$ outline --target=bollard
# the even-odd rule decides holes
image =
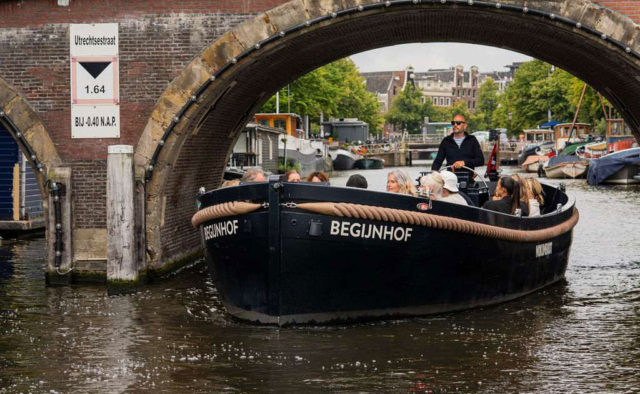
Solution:
[[[139,273],[136,250],[134,197],[135,199],[135,184],[133,164],[133,147],[129,145],[113,145],[108,147],[107,170],[107,285],[109,294],[125,293],[135,291],[139,280]]]

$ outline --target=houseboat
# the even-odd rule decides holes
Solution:
[[[555,146],[554,144],[555,151],[560,152],[571,144],[583,142],[591,137],[592,131],[591,125],[586,123],[558,123],[554,128],[554,138]]]
[[[237,139],[230,156],[226,172],[228,178],[235,178],[234,174],[242,174],[243,170],[254,167],[261,167],[265,172],[277,173],[279,164],[278,151],[278,146],[279,140],[284,134],[284,129],[278,128],[270,127],[255,123],[248,123]]]
[[[294,113],[259,113],[254,115],[254,122],[262,125],[283,130],[283,135],[278,141],[278,148],[279,156],[286,160],[294,165],[297,164],[303,174],[315,171],[329,171],[331,168],[331,161],[327,159],[328,150],[326,142],[321,139],[312,139],[308,131],[303,128],[303,122],[302,117]]]
[[[488,197],[489,185],[467,190],[478,206],[463,206],[426,198],[354,188],[335,187],[322,184],[284,182],[280,176],[271,176],[267,182],[253,183],[206,192],[197,196],[199,209],[192,218],[192,224],[200,230],[208,266],[227,313],[242,320],[277,325],[328,323],[355,320],[436,314],[495,304],[526,295],[564,278],[572,240],[572,230],[578,219],[575,201],[560,189],[544,185],[546,200],[541,216],[529,218],[503,214],[478,208]]]
[[[0,233],[17,233],[27,231],[44,229],[45,222],[42,195],[34,172],[28,161],[21,152],[18,145],[5,127],[0,122]]]
[[[607,153],[616,152],[638,146],[637,142],[629,127],[623,119],[608,119],[606,123],[606,133]]]

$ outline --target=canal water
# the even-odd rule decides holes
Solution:
[[[136,295],[108,296],[102,286],[45,287],[43,273],[45,241],[41,238],[0,241],[0,392],[72,393],[157,391],[171,393],[196,392],[267,392],[288,393],[311,392],[353,393],[508,392],[531,393],[600,392],[640,392],[640,186],[612,186],[590,187],[582,180],[565,181],[568,192],[575,197],[582,216],[574,232],[574,240],[565,281],[518,300],[496,306],[437,316],[338,326],[286,328],[262,327],[234,321],[226,316],[203,263],[141,289]],[[373,189],[384,190],[387,170],[362,171]],[[343,186],[350,172],[335,175],[331,183]],[[420,168],[415,167],[408,170],[415,179]]]

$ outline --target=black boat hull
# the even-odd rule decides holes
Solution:
[[[486,239],[433,229],[408,226],[392,226],[384,222],[374,222],[296,213],[283,213],[282,223],[296,223],[296,226],[284,226],[281,239],[283,252],[279,273],[270,273],[265,251],[269,249],[266,213],[239,217],[239,232],[247,234],[242,226],[250,224],[253,236],[220,241],[208,240],[209,266],[223,302],[230,313],[245,320],[276,324],[318,323],[342,320],[395,316],[420,315],[453,311],[504,302],[532,292],[563,278],[568,262],[571,232],[542,243],[526,244]],[[376,240],[331,234],[331,227],[336,223],[350,230],[354,227],[362,229],[365,224],[397,229],[394,240]],[[553,253],[543,257],[536,257],[536,248],[548,242],[552,244]],[[305,234],[313,221],[321,223],[322,235],[314,237]],[[280,303],[276,309],[270,308],[269,297],[274,285],[279,289],[276,296]],[[409,240],[403,241],[407,229],[411,229]]]
[[[355,159],[349,156],[344,154],[338,153],[336,157],[333,161],[333,169],[337,171],[345,171],[350,170],[354,168]]]
[[[377,158],[364,158],[355,161],[353,167],[355,169],[383,169],[384,167],[384,160]]]
[[[244,320],[277,325],[323,323],[348,320],[433,314],[489,305],[507,301],[535,291],[563,278],[566,270],[572,238],[571,230],[545,240],[533,242],[515,242],[422,226],[372,220],[355,219],[312,213],[290,207],[276,210],[259,210],[255,212],[206,222],[201,226],[208,264],[221,298],[229,313]],[[502,215],[495,217],[474,208],[466,208],[461,217],[466,220],[474,217],[491,218],[498,224],[512,225],[515,220],[528,220]],[[526,225],[531,229],[553,225],[569,215],[565,212],[557,217],[542,218]],[[434,210],[444,214],[457,208],[445,203],[434,204]],[[402,205],[419,199],[407,198]]]

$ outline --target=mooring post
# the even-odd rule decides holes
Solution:
[[[71,233],[72,229],[71,210],[71,169],[66,167],[57,167],[50,170],[47,185],[47,197],[44,201],[47,215],[46,237],[47,241],[47,262],[45,275],[47,284],[53,286],[70,284],[72,276],[72,238]]]
[[[107,284],[109,293],[121,293],[135,290],[139,278],[139,274],[136,250],[134,196],[135,198],[135,186],[133,160],[133,146],[127,145],[113,145],[108,147],[107,170]]]

